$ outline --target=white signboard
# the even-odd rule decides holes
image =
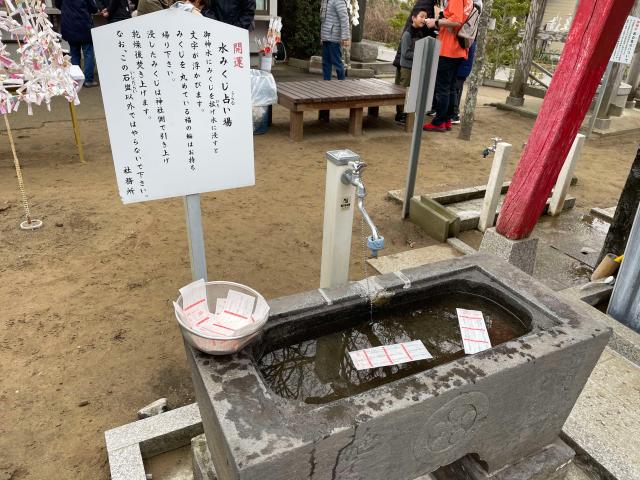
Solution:
[[[615,48],[610,61],[613,62],[625,64],[630,64],[632,60],[637,43],[640,36],[640,18],[629,16],[626,21]]]
[[[177,9],[168,9],[93,29],[92,33],[119,192],[123,202],[128,203],[254,185],[253,143],[248,31]]]

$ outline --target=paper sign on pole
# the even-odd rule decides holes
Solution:
[[[469,310],[456,308],[465,354],[474,354],[491,348],[491,344],[482,312],[474,310]]]
[[[634,53],[640,34],[640,18],[629,16],[626,21],[610,60],[612,62],[627,64],[631,64]]]
[[[351,352],[349,354],[356,369],[360,370],[406,363],[420,360],[433,358],[427,350],[421,340],[414,341],[365,349]]]
[[[102,93],[119,191],[122,201],[128,203],[254,185],[253,140],[248,31],[177,9],[169,9],[91,29],[96,53]]]

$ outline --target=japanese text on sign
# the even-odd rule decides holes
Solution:
[[[123,202],[127,203],[254,185],[252,126],[247,31],[186,12],[169,9],[92,30],[101,80],[102,92],[119,190]]]
[[[640,36],[640,18],[629,16],[626,21],[615,48],[610,61],[613,62],[625,64],[630,64],[632,60],[637,43]]]

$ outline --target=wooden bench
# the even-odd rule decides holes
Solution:
[[[379,106],[404,104],[406,89],[397,85],[377,79],[348,79],[324,81],[320,80],[307,81],[285,82],[278,83],[278,103],[290,111],[290,138],[295,141],[303,140],[303,116],[305,111],[341,109],[350,109],[349,132],[356,137],[362,134],[363,109],[367,106],[369,116],[377,116]],[[406,130],[411,131],[413,124],[413,114],[409,114],[407,119]]]

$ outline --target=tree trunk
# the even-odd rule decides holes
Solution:
[[[617,207],[602,248],[598,264],[606,254],[611,253],[618,255],[623,254],[626,246],[640,200],[640,147],[639,147],[624,187],[620,196]]]
[[[524,92],[528,77],[535,49],[536,41],[536,36],[544,14],[546,6],[546,0],[532,0],[529,13],[526,21],[524,35],[520,48],[520,54],[511,85],[510,93],[505,102],[510,105],[521,106],[524,102]]]
[[[353,26],[352,31],[352,42],[361,42],[363,38],[365,25],[366,0],[358,0],[359,8],[359,23],[357,26]]]
[[[513,178],[498,220],[497,232],[511,239],[528,238],[541,214],[571,146],[588,110],[634,0],[581,0],[558,65]]]
[[[459,134],[459,138],[465,140],[470,140],[472,131],[478,90],[483,77],[484,63],[487,39],[488,25],[491,15],[493,0],[484,0],[483,5],[483,10],[479,21],[478,32],[476,39],[477,46],[471,74],[468,83],[467,93],[465,98],[464,111],[461,118],[461,128]]]

